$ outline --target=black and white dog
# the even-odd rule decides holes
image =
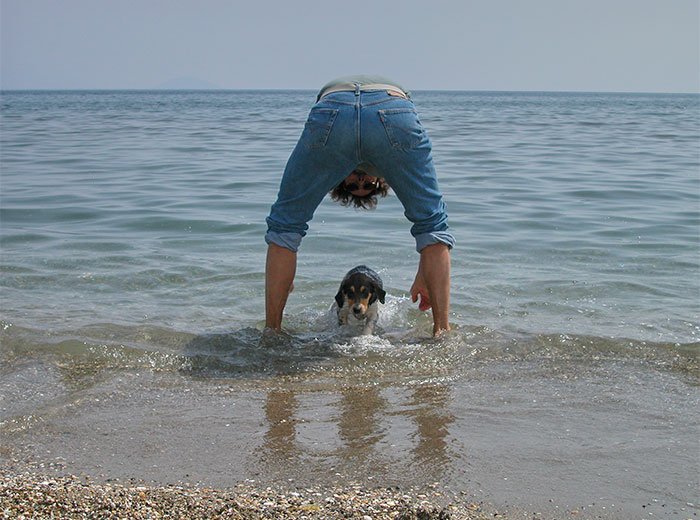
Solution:
[[[385,303],[385,293],[381,279],[375,271],[363,265],[359,265],[350,270],[345,276],[335,297],[335,305],[339,325],[347,324],[350,316],[360,321],[364,320],[363,334],[368,336],[372,334],[378,319],[377,301]]]

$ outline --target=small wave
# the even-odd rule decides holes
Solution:
[[[578,366],[583,371],[605,362],[639,363],[662,370],[673,370],[687,375],[696,385],[700,376],[700,343],[658,343],[627,339],[565,334],[535,334],[498,331],[480,326],[456,326],[441,338],[432,338],[429,332],[431,324],[426,315],[413,310],[407,298],[390,298],[384,307],[375,335],[363,336],[357,326],[339,326],[329,310],[311,310],[296,317],[285,332],[272,333],[253,327],[199,334],[147,326],[133,327],[108,324],[97,324],[77,330],[63,332],[20,328],[4,322],[0,335],[3,346],[0,357],[5,373],[12,373],[14,367],[39,359],[61,369],[70,380],[96,376],[107,371],[140,370],[176,372],[188,377],[256,380],[283,377],[310,382],[347,380],[408,382],[438,378],[473,378],[482,366],[505,363],[515,366],[525,363],[564,367]]]

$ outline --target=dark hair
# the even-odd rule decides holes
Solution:
[[[368,194],[364,196],[357,196],[348,191],[344,180],[329,193],[333,201],[337,201],[344,206],[354,205],[355,208],[362,209],[371,210],[375,208],[378,201],[376,196],[386,197],[388,193],[389,187],[388,183],[382,178],[377,178],[377,187]]]

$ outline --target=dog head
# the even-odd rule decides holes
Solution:
[[[358,319],[363,319],[365,316],[369,307],[378,300],[383,304],[385,303],[385,292],[383,288],[381,279],[376,272],[364,266],[358,266],[347,273],[341,284],[335,299],[339,308],[348,305],[354,316]]]

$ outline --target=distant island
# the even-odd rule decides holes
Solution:
[[[178,77],[180,78],[175,78],[162,83],[154,87],[155,89],[170,90],[215,90],[222,89],[222,87],[207,81],[192,77]]]

